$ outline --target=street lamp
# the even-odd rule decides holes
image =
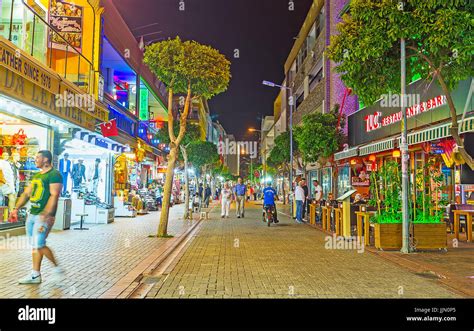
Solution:
[[[262,84],[266,86],[273,87],[277,87],[289,91],[290,97],[289,96],[290,114],[290,121],[289,125],[290,129],[290,179],[289,177],[290,185],[290,192],[294,191],[293,190],[293,108],[294,104],[293,89],[290,87],[279,85],[269,81],[263,81]],[[293,217],[293,203],[291,203],[291,214]]]

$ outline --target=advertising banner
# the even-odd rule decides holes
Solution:
[[[58,36],[60,35],[71,45],[75,47],[79,51],[81,51],[83,26],[83,7],[61,0],[52,0],[49,13],[49,22],[60,34],[52,34],[52,48],[62,50],[66,50],[67,43],[61,38]]]

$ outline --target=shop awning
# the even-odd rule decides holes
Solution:
[[[394,144],[395,140],[396,139],[392,138],[378,142],[366,145],[359,148],[359,156],[362,156],[380,152],[387,150],[390,150],[394,148]]]
[[[445,123],[430,128],[408,134],[407,139],[409,145],[412,145],[444,138],[451,136],[450,131],[451,123]],[[460,131],[461,133],[472,132],[474,131],[474,117],[466,118],[462,124],[459,120]],[[401,144],[401,138],[398,138],[398,143]]]
[[[358,155],[359,147],[354,147],[334,154],[334,160],[337,161],[352,157],[354,157]]]

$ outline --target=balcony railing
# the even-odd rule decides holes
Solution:
[[[63,78],[75,84],[85,92],[92,95],[94,91],[95,81],[94,68],[92,63],[75,47],[70,44],[65,38],[30,6],[22,0],[11,0],[11,2],[7,1],[3,1],[1,5],[2,17],[5,18],[8,11],[9,13],[7,21],[3,20],[1,24],[5,25],[0,33],[4,37],[12,42],[20,49],[28,53],[44,65],[53,70]]]

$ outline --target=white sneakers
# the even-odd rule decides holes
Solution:
[[[33,276],[31,273],[30,275],[19,280],[19,284],[40,284],[42,281],[41,275]]]
[[[19,280],[19,284],[25,285],[34,284],[38,284],[42,283],[42,278],[40,274],[38,275],[33,275],[33,273]],[[63,271],[60,267],[57,267],[53,269],[53,273],[50,279],[52,283],[59,283],[63,280],[64,276],[64,272]]]

